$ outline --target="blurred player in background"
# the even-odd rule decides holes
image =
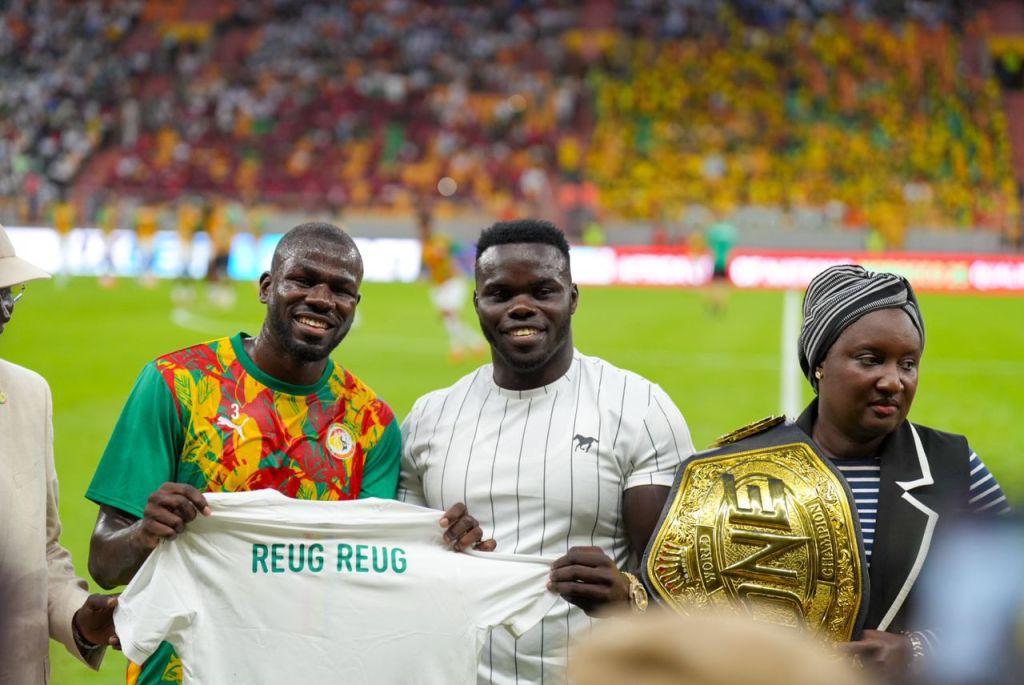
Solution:
[[[144,287],[149,288],[155,287],[157,282],[156,277],[153,272],[154,260],[155,235],[159,227],[160,217],[159,208],[155,205],[147,203],[142,203],[135,209],[134,226],[137,238],[139,271],[139,281]]]
[[[705,236],[706,245],[713,259],[713,267],[712,280],[707,292],[707,307],[710,313],[716,315],[722,312],[727,304],[730,281],[728,274],[729,257],[737,241],[737,235],[735,225],[723,218],[711,224],[706,231]]]
[[[118,203],[115,197],[106,192],[96,211],[95,223],[101,232],[104,246],[104,253],[102,265],[102,271],[99,281],[102,287],[109,288],[115,284],[115,272],[113,256],[113,233],[118,228],[120,219],[120,212]]]
[[[53,204],[51,208],[51,221],[58,234],[60,243],[59,248],[59,262],[57,283],[62,284],[66,282],[70,274],[71,264],[71,251],[70,234],[75,225],[77,218],[77,213],[74,205],[63,192],[60,200]]]
[[[172,298],[176,304],[186,304],[194,301],[196,293],[191,271],[192,254],[194,237],[195,233],[200,229],[202,218],[202,209],[192,197],[184,197],[179,200],[176,213],[177,236],[179,243],[179,271],[176,284],[172,290]]]
[[[468,282],[457,257],[456,245],[448,235],[434,232],[431,209],[422,205],[417,212],[418,231],[422,246],[423,269],[430,285],[430,298],[441,317],[448,336],[450,362],[460,362],[470,353],[476,357],[484,353],[483,341],[473,326],[465,320],[463,313],[468,293]]]
[[[236,231],[245,220],[240,207],[234,203],[229,203],[218,197],[211,201],[206,219],[206,228],[210,238],[211,254],[206,276],[208,290],[207,297],[212,304],[223,309],[230,309],[235,304],[235,294],[228,277],[228,268],[232,242]]]

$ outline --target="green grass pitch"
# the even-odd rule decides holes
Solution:
[[[94,279],[75,279],[60,288],[55,282],[33,283],[0,342],[0,356],[39,371],[48,379],[54,392],[56,457],[61,486],[64,544],[72,551],[79,572],[85,575],[88,542],[97,507],[84,499],[84,492],[122,404],[140,367],[157,354],[241,329],[255,334],[264,314],[252,283],[237,284],[238,305],[228,313],[199,304],[187,316],[173,316],[169,282],[147,291],[133,281],[121,280],[113,290],[102,290]],[[702,293],[690,290],[593,288],[583,288],[574,326],[576,347],[633,370],[661,384],[682,410],[699,449],[736,426],[779,411],[782,294],[775,292],[732,292],[726,313],[714,317],[706,313]],[[920,386],[911,417],[923,424],[966,434],[1017,504],[1024,498],[1024,367],[1024,298],[924,294],[921,301],[928,333]],[[448,384],[474,367],[473,361],[457,365],[447,363],[444,333],[422,285],[366,284],[356,326],[335,357],[376,389],[402,418],[420,394]],[[53,681],[65,685],[123,682],[124,658],[111,652],[100,674],[91,673],[59,648],[54,649]],[[804,399],[811,394],[804,382]]]

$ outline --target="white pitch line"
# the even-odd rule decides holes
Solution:
[[[223,333],[227,331],[244,330],[251,327],[251,322],[243,323],[211,318],[196,314],[188,309],[179,307],[172,309],[170,317],[172,323],[184,329],[202,333]]]

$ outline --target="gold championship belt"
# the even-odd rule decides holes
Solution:
[[[682,614],[694,609],[730,610],[747,615],[757,621],[796,627],[805,626],[831,642],[846,642],[858,636],[863,623],[868,591],[860,529],[846,482],[828,460],[819,456],[810,438],[794,424],[785,424],[781,417],[762,421],[720,438],[713,449],[692,456],[680,469],[654,534],[645,552],[641,569],[652,596]]]

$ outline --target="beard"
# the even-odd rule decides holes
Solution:
[[[347,328],[342,329],[337,340],[315,344],[307,343],[295,337],[291,329],[289,320],[277,317],[268,317],[269,327],[273,335],[290,356],[297,361],[304,362],[319,362],[325,360],[336,347],[347,332]]]
[[[536,350],[526,355],[516,354],[505,347],[506,340],[501,336],[488,327],[481,326],[482,333],[493,351],[504,363],[508,367],[520,373],[527,374],[536,372],[542,369],[563,350],[570,341],[571,321],[567,319],[562,325],[552,331],[555,342],[551,345],[540,350]]]

